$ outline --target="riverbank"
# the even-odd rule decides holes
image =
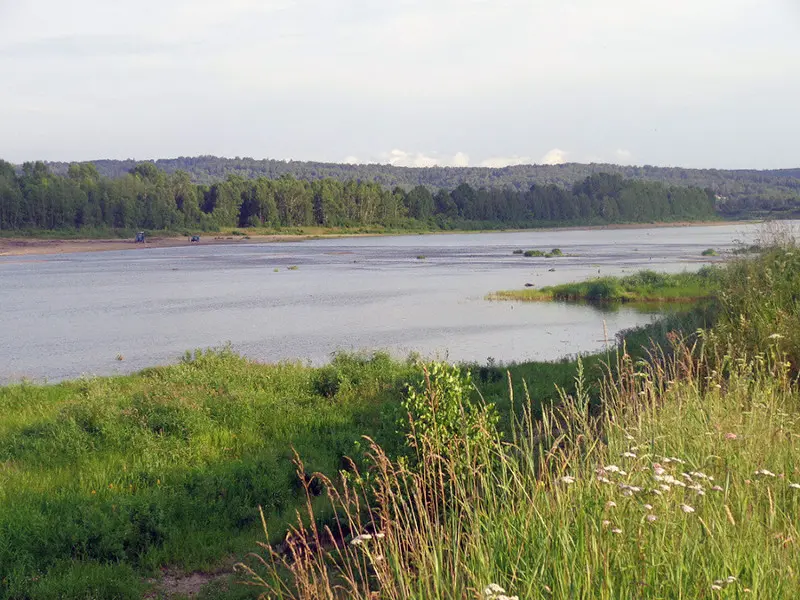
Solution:
[[[293,242],[351,237],[414,235],[442,235],[449,234],[515,232],[616,230],[682,227],[701,227],[751,224],[758,221],[704,221],[700,222],[675,222],[619,224],[522,229],[465,231],[461,230],[435,231],[372,230],[366,229],[351,230],[338,228],[323,228],[317,227],[301,228],[287,233],[242,229],[200,234],[200,242],[191,242],[188,236],[154,235],[147,238],[145,243],[135,243],[133,238],[87,238],[83,239],[53,238],[47,236],[37,237],[0,237],[0,256],[20,256],[107,251],[136,250],[190,246]]]

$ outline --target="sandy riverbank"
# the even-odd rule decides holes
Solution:
[[[149,237],[145,243],[136,243],[131,239],[95,239],[73,240],[22,238],[0,238],[0,256],[18,256],[105,251],[136,250],[202,245],[201,246],[246,243],[270,243],[290,241],[301,241],[320,237],[309,235],[254,235],[246,239],[242,236],[202,236],[200,242],[192,243],[185,237]]]
[[[193,245],[215,245],[249,243],[271,243],[297,241],[325,238],[358,237],[374,235],[404,235],[403,233],[381,234],[352,234],[335,231],[330,233],[300,234],[279,234],[236,236],[216,234],[201,236],[200,243],[190,243],[187,237],[149,237],[144,244],[137,244],[131,239],[48,239],[26,238],[0,238],[0,256],[20,256],[104,251],[143,250],[150,248],[166,248]],[[669,227],[684,227],[742,225],[752,223],[752,221],[711,221],[709,222],[688,222],[629,224],[615,224],[596,226],[579,226],[558,228],[519,230],[512,231],[556,231],[632,229],[645,229]],[[501,230],[482,232],[466,231],[428,232],[432,234],[479,233],[497,233]],[[412,235],[420,232],[409,232],[405,235]]]

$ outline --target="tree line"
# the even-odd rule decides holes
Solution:
[[[222,227],[261,227],[278,228],[308,226],[467,229],[501,227],[528,227],[554,224],[636,222],[707,219],[715,216],[713,191],[623,178],[620,174],[597,173],[591,175],[569,187],[535,183],[523,191],[510,186],[473,187],[470,183],[434,190],[422,185],[390,188],[373,181],[327,178],[308,181],[289,175],[248,179],[235,174],[210,184],[196,184],[186,171],[165,172],[150,162],[138,163],[118,178],[103,177],[93,163],[72,163],[63,174],[57,174],[43,162],[25,163],[20,169],[0,160],[0,230],[54,230],[96,228],[164,230],[216,230]]]
[[[634,166],[568,163],[557,165],[521,165],[498,168],[478,167],[436,167],[414,168],[375,164],[345,164],[299,161],[285,161],[244,157],[228,158],[210,156],[157,159],[153,164],[170,174],[180,171],[186,171],[193,182],[210,185],[224,180],[230,175],[238,175],[246,179],[265,177],[277,179],[285,175],[308,181],[332,178],[342,181],[357,180],[374,182],[388,188],[401,187],[407,190],[421,184],[431,189],[453,189],[462,183],[467,183],[476,189],[511,187],[519,191],[526,191],[533,185],[554,184],[569,188],[592,174],[605,173],[618,174],[630,179],[660,182],[669,185],[692,186],[714,190],[724,214],[731,216],[746,216],[753,213],[774,212],[778,214],[800,209],[800,169],[760,170],[690,169],[681,167]],[[135,160],[99,160],[94,163],[101,175],[114,178],[122,177],[138,164]],[[56,174],[66,174],[71,163],[47,163]]]

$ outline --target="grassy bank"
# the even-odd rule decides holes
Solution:
[[[275,541],[281,539],[297,508],[304,504],[303,485],[292,464],[293,449],[303,456],[308,471],[335,473],[344,465],[343,456],[359,457],[363,434],[367,434],[393,455],[403,446],[397,427],[405,412],[401,404],[407,385],[421,380],[417,363],[392,360],[385,355],[336,357],[329,366],[314,369],[300,364],[260,365],[223,350],[197,354],[174,366],[150,369],[131,376],[85,380],[46,386],[23,384],[0,389],[0,598],[142,598],[147,578],[159,576],[161,566],[182,572],[222,570],[254,547],[260,533],[259,505],[263,508]],[[536,400],[534,408],[557,397],[556,384],[572,390],[577,362],[569,360],[511,365],[515,393],[522,398],[527,388]],[[510,410],[505,369],[495,364],[469,366],[484,398]],[[596,378],[601,374],[604,355],[586,360],[586,371]],[[313,500],[319,521],[329,521],[331,513],[321,498]],[[246,595],[247,589],[236,588],[233,596]],[[507,409],[501,426],[510,426]]]
[[[719,287],[719,272],[716,268],[706,267],[695,273],[666,274],[647,270],[628,276],[595,278],[586,281],[539,288],[530,288],[522,290],[500,291],[490,294],[487,298],[491,300],[534,301],[555,301],[605,303],[683,302],[688,303],[712,298]]]
[[[661,352],[644,362],[621,352],[602,388],[600,410],[594,409],[582,382],[536,417],[530,396],[513,394],[515,410],[475,400],[464,372],[445,365],[429,365],[427,380],[408,395],[407,459],[395,460],[376,444],[370,448],[369,478],[320,478],[331,490],[329,501],[339,518],[329,530],[307,526],[316,518],[312,507],[298,522],[286,552],[269,549],[238,567],[241,573],[271,597],[348,599],[573,598],[796,598],[800,585],[800,400],[795,371],[798,346],[788,333],[800,317],[800,260],[793,249],[776,251],[754,262],[733,264],[722,279],[716,326],[688,343],[673,335]],[[502,412],[510,413],[510,431],[496,426]]]
[[[397,416],[390,408],[398,405],[404,383],[413,375],[410,366],[379,354],[371,358],[341,357],[321,370],[293,364],[267,366],[254,364],[225,351],[200,354],[176,366],[152,369],[134,376],[71,382],[54,386],[19,385],[0,389],[0,565],[0,598],[140,598],[143,591],[142,579],[164,565],[189,570],[210,568],[252,546],[260,504],[275,523],[292,516],[301,485],[291,465],[292,447],[309,459],[309,468],[335,472],[365,430],[391,446]]]

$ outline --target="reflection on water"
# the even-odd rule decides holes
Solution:
[[[37,263],[0,257],[0,381],[26,377],[53,381],[88,374],[108,374],[173,362],[187,350],[231,343],[234,349],[262,361],[299,360],[323,363],[337,350],[386,349],[401,357],[413,351],[453,361],[485,362],[490,355],[500,361],[546,360],[604,348],[604,323],[611,339],[620,330],[652,321],[654,306],[593,307],[555,303],[485,302],[485,294],[502,289],[517,289],[530,282],[539,287],[605,275],[627,274],[643,268],[675,272],[713,262],[700,257],[705,248],[730,249],[734,239],[753,240],[759,230],[749,226],[562,231],[339,239],[299,243],[186,247],[37,257]],[[557,258],[527,258],[512,254],[514,249],[560,247],[568,256]]]

